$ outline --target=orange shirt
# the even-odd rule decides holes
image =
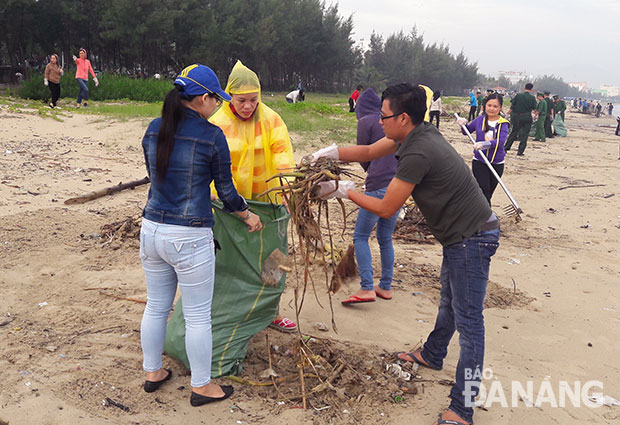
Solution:
[[[89,71],[95,80],[97,78],[91,65],[91,62],[87,59],[79,58],[75,60],[77,67],[75,78],[80,79],[88,80]]]

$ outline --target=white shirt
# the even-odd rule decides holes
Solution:
[[[295,103],[298,101],[299,95],[300,90],[295,90],[293,91],[292,91],[286,95],[286,98],[292,100],[294,104]]]

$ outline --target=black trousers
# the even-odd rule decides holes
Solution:
[[[618,123],[615,133],[616,136],[620,136],[620,119],[618,119]]]
[[[348,100],[350,109],[349,108],[349,112],[355,112],[355,101],[350,97]]]
[[[468,121],[471,121],[476,118],[476,116],[477,106],[470,106],[469,116],[468,117]]]
[[[553,137],[552,124],[552,122],[551,115],[546,115],[544,124],[545,134],[546,137],[549,138]]]
[[[430,111],[429,114],[430,118],[430,122],[431,124],[433,123],[433,119],[436,118],[436,126],[439,130],[440,115],[440,111]]]
[[[510,150],[514,141],[518,139],[520,141],[518,149],[518,153],[522,153],[525,151],[527,144],[527,138],[528,138],[532,123],[531,113],[525,113],[517,114],[513,113],[512,120],[513,126],[511,131],[505,144],[505,149],[506,151]]]
[[[61,91],[60,90],[60,84],[49,81],[48,84],[49,89],[51,93],[51,102],[55,107],[60,95]]]
[[[473,159],[472,162],[472,171],[490,206],[492,196],[498,184],[498,181],[484,162]],[[504,164],[492,164],[492,166],[500,177],[502,176],[504,168]]]

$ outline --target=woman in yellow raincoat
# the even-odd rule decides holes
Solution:
[[[232,100],[225,103],[208,121],[221,128],[227,139],[230,151],[233,178],[237,190],[244,198],[267,202],[275,200],[274,195],[257,196],[269,189],[281,185],[279,179],[267,180],[274,175],[294,167],[295,163],[292,146],[286,125],[277,113],[262,103],[260,83],[257,74],[238,61],[237,61],[230,74],[225,91],[231,95]],[[298,324],[278,314],[270,326],[281,331],[290,332],[296,330]]]

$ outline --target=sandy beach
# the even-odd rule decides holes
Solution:
[[[148,185],[78,205],[63,205],[64,200],[100,188],[145,177],[141,141],[148,120],[127,121],[63,112],[63,122],[1,108],[0,113],[0,341],[0,424],[222,424],[262,423],[267,424],[430,424],[449,404],[448,395],[458,359],[458,335],[453,338],[443,371],[414,370],[416,392],[393,396],[399,385],[385,367],[394,363],[391,353],[411,349],[423,341],[433,327],[437,308],[441,245],[395,240],[396,262],[393,299],[344,308],[339,302],[359,288],[355,279],[333,296],[337,330],[317,331],[317,322],[331,323],[326,291],[308,296],[299,321],[302,331],[352,364],[333,384],[340,389],[322,398],[333,401],[301,410],[299,400],[284,401],[273,387],[234,383],[236,394],[225,402],[197,408],[189,406],[189,371],[170,357],[163,362],[175,372],[172,381],[155,394],[144,393],[139,328],[146,292],[136,239],[112,240],[101,237],[101,226],[139,216],[146,200]],[[514,149],[507,155],[504,181],[524,211],[521,223],[503,216],[499,251],[492,259],[486,314],[485,388],[494,390],[495,401],[475,411],[475,424],[604,424],[620,422],[620,406],[587,407],[587,397],[566,398],[564,406],[553,406],[566,386],[620,399],[620,366],[616,357],[620,351],[620,188],[620,137],[614,136],[615,119],[596,117],[567,112],[568,137],[557,137],[544,143],[530,141],[524,157],[517,157]],[[268,367],[266,334],[273,347],[274,369],[282,376],[296,371],[287,349],[296,338],[267,328],[252,339],[242,379],[261,382],[260,372]],[[472,154],[471,144],[446,117],[440,130],[469,164]],[[280,304],[283,314],[294,317],[292,278]],[[498,187],[493,199],[493,209],[500,215],[509,200]],[[532,400],[514,394],[514,383],[533,387]],[[371,240],[374,262],[379,265],[377,240]],[[353,232],[350,227],[339,244],[349,244]],[[128,411],[105,402],[107,398],[127,407]],[[356,209],[353,203],[345,201],[348,210]],[[502,406],[500,393],[504,393],[507,404]],[[323,282],[318,268],[314,279]]]

